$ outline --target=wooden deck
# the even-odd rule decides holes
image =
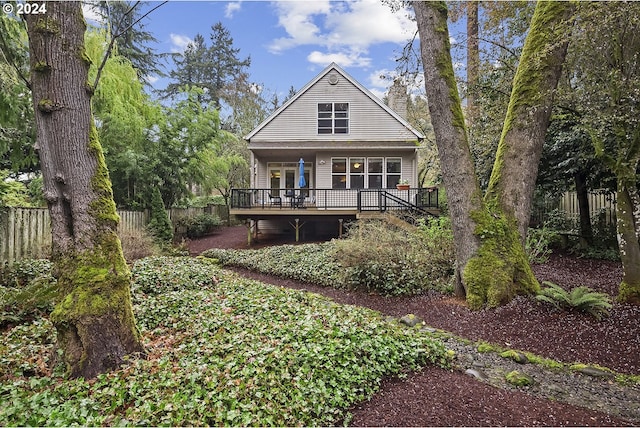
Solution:
[[[360,212],[408,211],[421,213],[427,215],[437,215],[438,209],[438,188],[413,188],[405,190],[391,189],[291,189],[287,190],[261,189],[232,189],[230,214],[241,218],[268,217],[272,218],[279,216],[285,217],[338,216],[354,216]]]
[[[262,235],[278,235],[294,233],[296,242],[310,235],[321,235],[335,237],[341,237],[348,223],[361,218],[381,218],[394,217],[399,223],[410,218],[440,215],[437,205],[438,193],[436,188],[420,189],[292,189],[287,191],[268,189],[232,189],[230,214],[245,222],[248,228],[248,243]]]

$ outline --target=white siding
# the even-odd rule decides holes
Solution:
[[[401,179],[409,179],[411,187],[417,187],[416,176],[417,178],[416,165],[416,155],[415,151],[401,153],[385,151],[378,152],[348,151],[332,152],[318,153],[316,163],[317,167],[316,172],[316,188],[330,189],[332,185],[331,172],[331,159],[337,157],[364,157],[369,158],[373,157],[394,158],[400,157],[402,161]],[[323,166],[321,160],[326,161]]]
[[[251,138],[251,142],[269,141],[274,142],[299,141],[319,141],[323,140],[340,141],[416,141],[416,135],[408,129],[400,122],[377,104],[367,95],[341,75],[337,85],[329,84],[326,75],[314,84],[294,102],[276,116]],[[349,122],[350,132],[346,134],[326,135],[317,135],[317,104],[323,102],[349,102]]]

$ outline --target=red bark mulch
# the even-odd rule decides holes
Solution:
[[[340,303],[364,306],[397,317],[412,313],[424,320],[428,325],[474,341],[481,340],[514,349],[524,350],[563,362],[579,362],[604,366],[622,373],[640,374],[640,307],[615,303],[610,316],[600,321],[584,314],[556,311],[527,299],[516,299],[508,305],[494,310],[470,311],[462,301],[438,295],[392,298],[357,291],[332,289],[245,271],[243,274],[277,285],[299,288],[325,295]],[[462,373],[428,367],[403,379],[386,379],[378,392],[370,401],[353,408],[351,425],[362,426],[624,426],[632,423],[607,414],[560,402],[532,396],[520,391],[504,390],[488,385]],[[584,285],[615,297],[622,274],[620,263],[580,259],[569,256],[553,256],[549,262],[533,267],[538,279],[570,287]],[[214,235],[188,243],[191,254],[197,254],[209,248],[247,248],[247,232],[244,226],[224,228]],[[255,243],[252,248],[274,244],[270,242]],[[640,409],[638,402],[628,404]]]

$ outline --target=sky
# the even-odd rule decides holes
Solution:
[[[240,59],[251,57],[250,80],[262,86],[268,95],[277,94],[280,101],[286,96],[291,86],[299,90],[332,62],[336,62],[358,81],[380,98],[391,84],[391,80],[384,80],[379,76],[395,74],[396,61],[406,43],[414,36],[416,25],[410,18],[407,9],[394,12],[380,0],[347,0],[213,1],[187,1],[171,0],[154,11],[144,20],[145,28],[158,40],[157,53],[182,52],[198,33],[204,36],[209,46],[212,26],[219,22],[229,31]],[[157,90],[166,87],[168,79],[156,79],[152,76],[153,85]],[[147,11],[161,2],[145,2],[142,11]]]

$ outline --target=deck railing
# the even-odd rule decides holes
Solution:
[[[267,189],[263,188],[243,189],[232,189],[231,196],[231,209],[250,209],[254,208],[267,209],[282,209],[315,208],[320,210],[347,209],[362,211],[384,211],[392,209],[406,209],[412,206],[422,209],[432,208],[438,208],[438,189],[434,187],[428,188],[412,188],[405,190],[401,190],[393,188],[383,189],[321,189],[316,188],[290,189]]]

